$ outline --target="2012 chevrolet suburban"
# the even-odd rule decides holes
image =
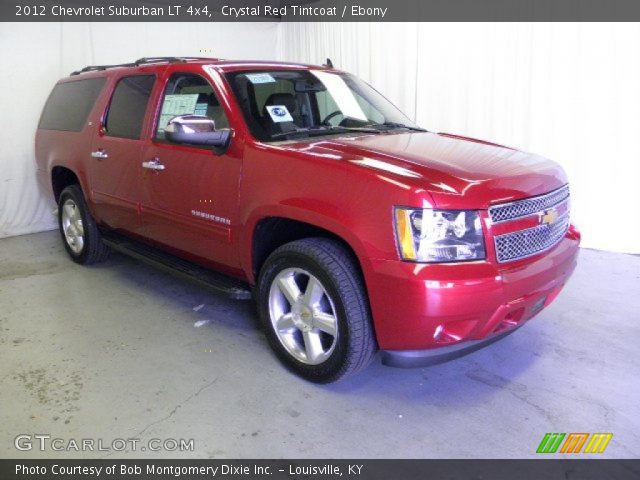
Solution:
[[[70,257],[81,265],[99,262],[115,249],[167,269],[236,298],[255,298],[268,342],[283,363],[303,378],[328,383],[364,368],[379,349],[384,363],[395,365],[424,365],[466,353],[512,332],[547,306],[558,294],[576,266],[580,234],[570,222],[568,182],[561,166],[540,156],[472,138],[429,132],[416,125],[368,84],[331,66],[189,58],[144,58],[130,64],[87,67],[58,82],[46,102],[35,138],[38,176],[57,201],[61,238]]]

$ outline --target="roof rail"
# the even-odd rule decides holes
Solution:
[[[163,63],[185,63],[191,60],[210,60],[214,61],[218,60],[217,58],[203,57],[143,57],[131,63],[116,64],[108,65],[93,65],[85,67],[80,70],[72,72],[71,75],[78,75],[82,73],[93,71],[101,71],[112,68],[125,67],[133,67],[150,64]]]
[[[82,73],[93,71],[100,71],[105,70],[110,68],[123,67],[132,67],[137,65],[134,63],[128,63],[126,64],[100,65],[94,65],[85,67],[80,70],[72,72],[71,75],[78,75]]]

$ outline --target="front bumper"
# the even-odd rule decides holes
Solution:
[[[382,350],[382,363],[387,366],[405,368],[422,367],[435,365],[449,361],[471,353],[487,346],[501,339],[517,330],[519,326],[515,327],[502,333],[495,334],[483,339],[456,343],[452,345],[436,348],[421,350]]]
[[[372,260],[365,272],[378,344],[382,351],[387,364],[431,364],[443,361],[432,358],[445,355],[445,359],[467,353],[498,339],[520,326],[550,304],[559,293],[575,268],[579,249],[580,235],[572,225],[561,242],[552,249],[534,257],[506,264],[498,264],[490,259],[485,261],[449,264],[421,264],[390,260]]]

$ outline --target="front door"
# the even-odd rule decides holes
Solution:
[[[138,214],[140,167],[144,143],[142,137],[143,125],[151,94],[156,78],[153,74],[124,76],[118,80],[98,133],[93,142],[88,170],[90,178],[91,196],[98,218],[111,228],[134,232],[139,222]]]
[[[232,142],[227,152],[221,155],[214,154],[211,148],[172,144],[164,139],[164,128],[171,117],[184,114],[204,115],[214,119],[217,129],[229,128],[226,114],[211,84],[201,75],[190,73],[175,73],[167,78],[151,140],[147,143],[142,155],[144,164],[141,183],[141,235],[163,245],[179,251],[196,261],[205,261],[231,273],[239,266],[236,251],[232,247],[232,236],[238,223],[238,199],[241,164],[241,146]]]

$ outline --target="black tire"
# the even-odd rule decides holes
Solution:
[[[337,241],[324,238],[308,238],[283,245],[273,252],[265,262],[260,272],[257,287],[257,298],[260,320],[271,347],[282,362],[293,372],[310,381],[318,383],[327,383],[336,381],[348,375],[356,373],[369,365],[377,349],[366,292],[360,273],[350,252]],[[316,365],[305,364],[287,350],[279,338],[271,319],[269,298],[272,285],[276,277],[289,269],[302,269],[319,280],[326,294],[325,303],[330,298],[331,304],[337,323],[337,336],[327,359]]]
[[[58,220],[59,228],[65,248],[73,261],[80,264],[87,265],[104,261],[110,255],[110,248],[103,243],[99,229],[88,208],[82,191],[79,185],[74,185],[67,186],[60,194],[58,205]],[[67,201],[72,201],[78,210],[82,221],[83,233],[83,245],[80,251],[74,251],[65,234],[63,226],[63,209]]]

